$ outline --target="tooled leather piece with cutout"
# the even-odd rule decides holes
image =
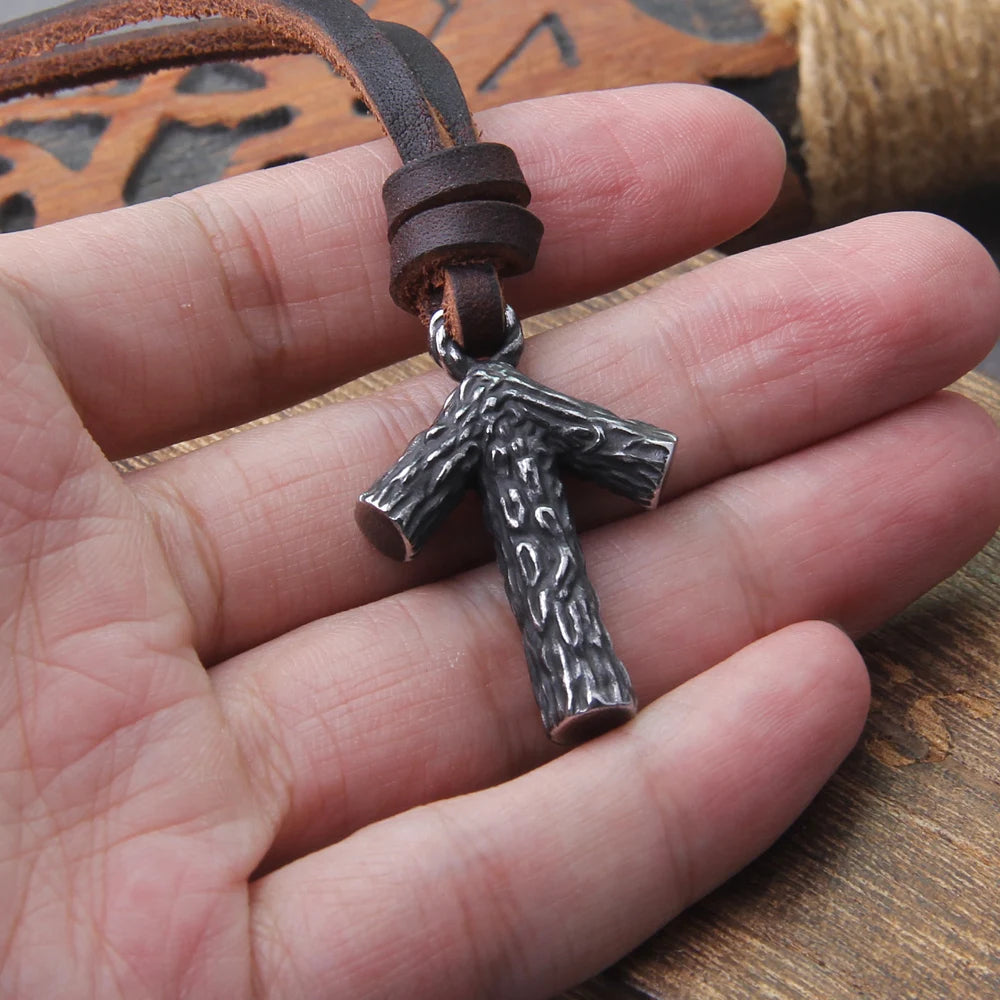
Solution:
[[[391,295],[396,303],[427,321],[435,310],[444,307],[453,337],[473,355],[488,356],[507,334],[500,278],[531,269],[542,234],[542,224],[525,208],[531,195],[509,148],[481,143],[453,68],[429,40],[406,26],[373,20],[351,0],[77,0],[41,14],[8,23],[0,31],[0,100],[169,67],[220,59],[303,52],[317,52],[350,81],[394,143],[405,166],[385,184],[392,257]],[[206,20],[109,37],[107,32],[167,16]]]

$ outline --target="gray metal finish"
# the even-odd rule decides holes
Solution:
[[[448,333],[444,313],[440,309],[432,317],[429,327],[429,352],[434,361],[460,383],[476,363],[476,359],[467,354]],[[504,343],[499,350],[490,360],[494,362],[503,362],[516,367],[525,347],[522,327],[513,309],[507,305],[505,312],[507,334]]]
[[[448,399],[434,424],[411,443],[399,461],[359,499],[358,522],[375,545],[394,558],[411,559],[471,486],[478,486],[511,606],[521,630],[533,688],[547,732],[554,741],[572,745],[631,718],[637,708],[630,681],[600,617],[598,599],[587,576],[582,550],[570,515],[559,470],[567,468],[647,507],[655,506],[676,444],[675,436],[642,422],[625,420],[604,409],[549,390],[500,360],[468,361],[461,383]]]

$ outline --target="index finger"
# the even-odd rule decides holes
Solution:
[[[133,454],[268,413],[426,348],[425,335],[411,318],[393,305],[387,293],[389,254],[379,187],[396,163],[387,141],[212,185],[174,198],[0,239],[0,279],[25,301],[53,363],[95,438],[111,457]],[[532,207],[548,227],[536,271],[508,285],[512,304],[524,315],[604,292],[737,234],[767,210],[781,181],[785,152],[773,128],[750,107],[717,90],[683,85],[663,85],[538,100],[485,113],[478,119],[486,138],[514,146],[535,196]]]

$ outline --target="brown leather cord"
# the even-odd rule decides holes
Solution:
[[[163,68],[217,59],[304,52],[317,52],[350,81],[397,147],[404,164],[403,179],[387,185],[394,200],[387,205],[393,246],[393,300],[426,319],[445,299],[452,333],[461,344],[474,338],[477,353],[490,354],[503,341],[503,300],[497,275],[519,273],[532,267],[543,227],[524,207],[531,196],[512,154],[493,144],[478,146],[478,134],[460,86],[449,63],[427,39],[406,26],[374,21],[350,0],[76,0],[61,7],[7,24],[0,31],[0,99]],[[167,16],[213,19],[206,22],[100,38],[117,29]]]
[[[506,337],[505,308],[499,277],[522,273],[532,268],[542,232],[540,222],[522,207],[530,202],[530,192],[512,149],[496,143],[481,143],[471,146],[457,146],[407,164],[388,178],[383,187],[392,259],[390,290],[396,303],[428,320],[434,307],[443,307],[449,332],[471,355],[491,355]],[[428,277],[436,289],[442,283],[443,295],[425,293]]]
[[[495,265],[489,263],[473,264],[445,269],[443,291],[440,305],[444,312],[447,329],[468,353],[476,357],[485,357],[495,353],[498,345],[503,343],[507,336],[504,294]],[[422,317],[429,323],[430,317]]]
[[[209,21],[136,31],[111,36],[0,64],[0,100],[8,100],[32,94],[52,93],[64,88],[102,83],[107,81],[215,60],[249,59],[310,51],[304,45],[297,49],[291,43],[279,42],[265,29],[258,25],[224,19],[213,19]],[[3,31],[0,27],[0,51],[3,51]]]
[[[391,241],[402,224],[421,212],[450,202],[478,200],[498,200],[525,206],[530,202],[531,195],[513,151],[509,147],[495,143],[477,143],[476,145],[454,147],[405,165],[388,178],[383,186],[382,194],[389,225],[388,237]]]
[[[541,224],[531,212],[520,206],[505,201],[476,201],[449,203],[427,209],[401,225],[391,241],[391,292],[395,301],[405,308],[411,307],[419,296],[421,285],[429,276],[437,287],[443,284],[444,269],[459,264],[492,262],[502,277],[525,273],[533,266],[541,233]]]
[[[6,61],[53,51],[56,45],[81,43],[96,35],[167,16],[198,18],[224,17],[258,23],[279,42],[291,43],[297,51],[316,51],[353,84],[395,144],[404,162],[462,142],[475,142],[474,131],[468,111],[449,122],[442,111],[432,106],[413,70],[393,43],[357,5],[347,0],[78,0],[46,12],[8,24],[0,33],[0,53]],[[439,72],[443,59],[432,67]]]
[[[128,32],[124,35],[92,36],[85,44],[67,45],[60,41],[58,50],[41,52],[0,65],[0,101],[34,93],[50,93],[67,85],[94,84],[118,78],[129,72],[148,72],[212,60],[259,58],[281,54],[300,54],[314,51],[306,39],[278,36],[264,24],[214,16],[210,20]],[[418,77],[422,89],[434,107],[436,117],[445,123],[454,142],[474,143],[477,137],[457,81],[447,60],[418,33],[403,25],[378,21],[373,23],[392,41]],[[28,18],[0,27],[0,45],[13,38],[24,25],[33,34],[37,18]],[[343,71],[361,91],[348,71]],[[59,25],[60,36],[66,30]]]

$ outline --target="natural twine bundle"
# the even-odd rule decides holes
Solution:
[[[797,32],[800,58],[800,107],[806,163],[818,222],[827,224],[877,211],[928,205],[1000,186],[1000,0],[758,0],[771,29],[782,34]]]

